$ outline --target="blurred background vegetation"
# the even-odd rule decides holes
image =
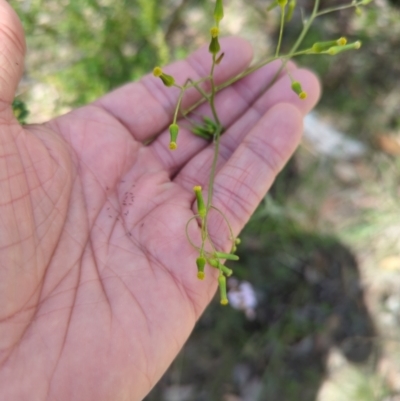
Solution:
[[[254,320],[249,320],[241,311],[212,304],[201,319],[181,354],[146,400],[185,401],[254,401],[258,400],[335,401],[400,401],[400,395],[400,61],[400,10],[398,1],[377,0],[357,15],[350,9],[318,19],[306,40],[306,44],[343,36],[364,42],[361,50],[332,57],[305,57],[297,61],[318,72],[325,91],[313,119],[323,124],[305,129],[317,131],[325,145],[332,139],[321,131],[337,130],[341,151],[323,150],[307,134],[302,145],[280,176],[243,233],[239,263],[232,265],[237,278],[252,283],[258,299]],[[200,0],[10,0],[24,24],[28,48],[25,74],[19,89],[18,108],[28,123],[40,122],[93,100],[115,87],[140,77],[154,67],[183,57],[208,41],[213,2]],[[238,34],[252,41],[257,59],[274,51],[278,26],[278,13],[265,13],[268,4],[261,0],[225,0],[226,14],[222,24],[223,34]],[[300,0],[293,22],[286,28],[283,46],[289,47],[301,28],[301,15],[310,12],[313,0]],[[322,8],[340,4],[342,0],[324,0]],[[355,143],[360,151],[355,155],[348,151]]]

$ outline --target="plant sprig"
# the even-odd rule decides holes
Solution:
[[[212,61],[209,75],[196,81],[189,79],[182,85],[176,83],[174,77],[164,73],[160,67],[155,67],[153,73],[157,78],[158,76],[167,87],[177,87],[180,91],[172,122],[169,127],[170,135],[170,150],[178,149],[177,140],[179,131],[178,120],[179,115],[188,119],[188,115],[202,103],[207,102],[210,107],[212,118],[203,117],[203,125],[193,125],[192,130],[194,134],[208,140],[213,140],[214,152],[208,184],[208,192],[206,201],[204,200],[201,186],[195,186],[194,191],[196,199],[197,213],[186,224],[186,235],[189,242],[199,254],[196,260],[197,270],[197,277],[202,281],[205,277],[205,266],[215,267],[219,271],[218,282],[220,293],[220,301],[222,305],[228,304],[226,285],[226,278],[232,274],[232,270],[224,265],[224,260],[239,260],[236,254],[236,248],[240,241],[234,234],[228,219],[223,212],[212,205],[214,182],[219,151],[220,138],[223,133],[223,129],[215,103],[216,94],[220,91],[275,60],[281,60],[282,64],[272,81],[266,84],[265,91],[273,84],[282,69],[286,70],[291,82],[291,88],[300,99],[305,99],[307,94],[303,89],[301,83],[295,80],[286,68],[288,61],[300,55],[335,55],[342,52],[361,48],[361,42],[347,43],[347,39],[343,37],[327,41],[316,42],[310,48],[298,50],[302,43],[315,19],[323,15],[348,8],[353,8],[357,9],[368,4],[373,0],[354,0],[349,4],[320,10],[320,0],[315,0],[313,9],[307,20],[303,22],[303,27],[297,39],[287,54],[281,54],[281,47],[285,24],[290,21],[296,6],[296,0],[275,0],[267,7],[267,12],[278,7],[280,11],[280,21],[278,41],[274,55],[260,61],[221,85],[216,85],[214,76],[216,69],[224,56],[219,41],[219,25],[224,16],[223,0],[216,0],[213,14],[214,24],[210,30],[211,37],[209,47],[209,51]],[[215,211],[221,215],[228,228],[231,245],[229,253],[219,249],[217,245],[212,240],[208,229],[211,209]],[[195,88],[201,95],[201,99],[189,109],[182,111],[181,106],[184,93],[191,88]],[[201,244],[195,244],[188,234],[188,227],[192,221],[196,221],[200,228],[201,234]],[[209,92],[201,87],[205,82],[209,83]]]

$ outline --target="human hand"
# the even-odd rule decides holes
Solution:
[[[174,88],[165,88],[156,78],[149,76],[120,88],[91,104],[41,125],[20,126],[13,116],[11,105],[23,68],[24,37],[18,18],[6,2],[0,0],[0,133],[0,398],[13,401],[70,400],[141,400],[160,378],[186,341],[196,321],[213,296],[217,283],[212,272],[207,271],[205,281],[197,281],[195,264],[196,252],[185,238],[185,224],[193,216],[194,184],[206,187],[213,146],[181,128],[177,151],[168,150],[169,136],[167,128],[171,120],[177,93]],[[301,100],[291,91],[289,79],[283,75],[265,95],[260,89],[272,79],[280,64],[272,63],[218,94],[216,105],[226,130],[221,140],[221,154],[214,186],[214,204],[228,216],[235,234],[240,231],[299,142],[302,130],[302,118],[315,104],[319,95],[318,81],[310,72],[291,66],[292,74],[308,92],[307,100]],[[237,38],[228,38],[221,42],[226,56],[216,70],[216,80],[221,83],[239,73],[250,64],[252,53],[249,44]],[[210,61],[205,48],[165,69],[179,80],[207,74]],[[222,229],[217,220],[209,222],[209,231],[220,239],[221,249],[230,242],[220,234]],[[199,99],[197,92],[189,92],[183,107],[188,107]],[[199,234],[198,226],[191,224],[190,235],[195,239]],[[200,107],[200,115],[207,112]]]

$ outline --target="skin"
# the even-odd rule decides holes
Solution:
[[[197,254],[185,238],[185,225],[194,213],[194,184],[206,188],[212,157],[212,146],[181,127],[176,151],[170,152],[168,129],[178,94],[176,88],[165,88],[159,80],[149,75],[139,82],[127,84],[93,103],[43,124],[20,126],[13,116],[11,105],[23,68],[25,45],[21,23],[6,1],[0,0],[0,361],[0,398],[6,400],[85,400],[141,400],[160,378],[186,341],[196,321],[213,297],[217,286],[215,272],[207,268],[205,281],[197,280],[195,262]],[[261,93],[280,65],[274,62],[217,95],[216,106],[226,130],[222,138],[214,192],[214,205],[223,211],[230,221],[235,234],[239,233],[300,141],[303,117],[315,104],[319,96],[319,83],[312,73],[290,64],[292,74],[309,94],[303,102],[291,91],[289,78],[283,74],[267,93]],[[216,70],[216,80],[220,83],[242,71],[252,61],[251,45],[237,37],[220,41],[226,55]],[[208,73],[211,60],[205,48],[186,59],[166,67],[165,71],[182,83],[189,77],[195,79]],[[210,233],[223,251],[229,247],[226,229],[217,215],[209,224]],[[200,98],[195,91],[190,91],[183,102],[185,108]],[[188,230],[193,241],[199,241],[199,228],[193,223]],[[202,105],[198,115],[210,112]]]

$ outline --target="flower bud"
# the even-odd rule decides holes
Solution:
[[[175,81],[173,77],[164,73],[160,76],[160,77],[165,86],[170,87],[173,85],[174,85]]]
[[[200,216],[200,217],[204,218],[206,214],[206,209],[202,194],[202,190],[201,186],[195,186],[193,189],[195,193],[197,202],[198,213]]]
[[[205,276],[204,272],[204,268],[206,263],[206,259],[203,257],[201,256],[197,258],[196,261],[198,273],[197,274],[198,279],[203,280]]]
[[[216,2],[214,12],[214,18],[217,24],[222,20],[224,16],[223,7],[223,1],[221,0],[216,0]]]
[[[161,68],[157,66],[153,69],[153,74],[155,77],[159,77],[161,76],[163,72]]]
[[[179,130],[179,126],[176,124],[174,123],[169,126],[170,138],[170,142],[169,147],[171,150],[175,150],[177,147],[177,142],[176,144],[177,137]]]
[[[220,50],[220,45],[218,39],[218,37],[212,37],[211,40],[209,47],[209,52],[214,55],[217,55]]]
[[[211,266],[218,269],[228,277],[230,277],[233,273],[232,269],[230,269],[221,263],[220,263],[218,259],[208,259],[207,261],[209,264]]]
[[[161,79],[165,86],[169,87],[173,85],[174,85],[175,81],[173,77],[164,73],[161,68],[157,66],[153,70],[153,74],[155,77],[159,77]]]
[[[231,260],[238,261],[239,259],[240,258],[236,255],[230,253],[216,252],[214,254],[216,258]]]
[[[226,285],[226,280],[225,276],[221,274],[218,278],[218,281],[220,293],[220,303],[223,305],[227,305],[229,302],[227,298]]]
[[[297,81],[293,81],[291,87],[293,91],[297,94],[299,98],[303,100],[306,99],[307,95],[307,93],[303,91],[303,90],[300,83]]]
[[[361,43],[360,41],[356,41],[356,42],[344,45],[345,46],[334,46],[328,49],[326,52],[327,53],[331,55],[335,55],[339,53],[344,51],[358,49],[361,47]]]
[[[207,261],[210,265],[211,266],[215,268],[218,268],[219,264],[219,261],[216,259],[208,259]]]
[[[287,15],[286,13],[285,21],[288,22],[292,19],[293,13],[296,6],[297,1],[295,0],[290,0],[288,6]]]
[[[289,0],[278,0],[277,2],[280,7],[283,8],[287,5],[288,1]]]
[[[338,46],[342,46],[346,45],[347,41],[346,37],[342,37],[337,40],[327,41],[321,42],[317,42],[313,44],[312,48],[311,48],[314,53],[320,53],[325,51],[331,48],[332,47]]]
[[[214,38],[218,36],[219,34],[219,28],[215,26],[211,28],[210,31],[212,38]]]

